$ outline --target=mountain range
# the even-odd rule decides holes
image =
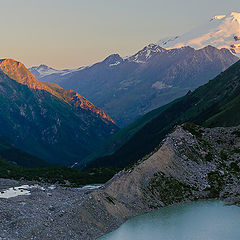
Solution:
[[[56,70],[45,65],[31,68],[31,72],[21,63],[11,59],[0,59],[0,206],[1,210],[0,225],[0,239],[70,239],[87,240],[97,239],[107,233],[113,231],[130,218],[158,209],[192,201],[219,200],[240,206],[240,85],[239,34],[239,14],[233,12],[229,15],[215,16],[205,25],[179,37],[169,38],[147,46],[132,56],[124,58],[115,53],[103,61],[90,66],[77,69]],[[230,239],[232,230],[223,232]],[[132,122],[120,130],[116,123],[122,127]],[[94,104],[84,97],[89,97]],[[107,113],[112,114],[112,119]],[[184,225],[188,226],[188,220]]]
[[[79,161],[93,151],[94,148],[116,132],[118,128],[112,119],[102,110],[94,105],[79,94],[71,90],[65,90],[55,84],[38,81],[35,77],[22,63],[9,59],[4,59],[0,61],[0,100],[1,104],[0,113],[0,136],[13,146],[23,150],[44,160],[55,164],[64,165],[69,165]]]
[[[30,68],[30,71],[40,80],[58,84],[65,89],[72,89],[89,99],[109,114],[120,127],[124,127],[153,109],[164,105],[181,96],[185,95],[189,90],[193,90],[216,76],[220,73],[225,70],[239,59],[238,49],[240,36],[239,17],[239,13],[232,13],[225,16],[215,16],[204,24],[181,36],[174,37],[161,40],[154,44],[150,44],[135,54],[129,57],[122,57],[118,54],[112,54],[104,60],[93,65],[76,69],[56,70],[45,65]]]
[[[147,114],[132,124],[121,130],[99,150],[99,152],[92,154],[92,158],[88,159],[90,162],[87,167],[96,166],[113,166],[123,168],[135,162],[152,152],[158,147],[161,141],[175,126],[183,123],[190,122],[201,125],[205,127],[225,127],[236,126],[240,124],[240,115],[239,111],[240,101],[240,60],[238,62],[206,84],[165,106],[159,108]],[[110,154],[111,153],[111,155],[100,157],[99,156]],[[94,160],[93,158],[98,158]]]
[[[38,160],[6,143],[4,138],[0,140],[0,175],[5,179],[1,179],[1,195],[6,194],[10,186],[14,189],[23,189],[27,186],[30,193],[19,197],[1,200],[1,211],[4,218],[0,218],[0,228],[4,238],[21,239],[27,238],[48,239],[95,239],[117,228],[128,219],[160,208],[191,201],[216,199],[239,205],[240,201],[240,153],[239,149],[240,135],[240,116],[239,112],[240,98],[240,60],[238,62],[209,82],[184,96],[147,114],[132,124],[118,132],[113,139],[122,141],[120,137],[130,135],[130,139],[111,156],[100,158],[90,163],[87,167],[112,166],[123,169],[111,178],[113,172],[103,172],[102,168],[83,172],[68,168],[28,169],[19,167],[9,163],[20,164],[16,161],[26,160],[24,164]],[[1,92],[6,92],[6,85],[16,90],[1,98],[2,107],[11,96],[13,100],[9,109],[21,100],[23,93],[26,100],[31,100],[31,91],[36,92],[40,91],[35,84],[31,87],[17,82],[1,71]],[[67,188],[59,185],[78,186],[83,184],[107,182],[95,191],[90,188]],[[46,96],[38,95],[42,101],[47,101],[50,105],[55,98],[59,100],[56,92],[45,98],[50,93],[45,89]],[[27,180],[35,180],[40,185],[22,185]],[[13,88],[15,83],[20,84],[22,88]],[[65,146],[61,145],[59,150],[62,154]],[[12,77],[19,76],[18,69]],[[21,64],[13,61],[10,66]],[[55,103],[54,108],[63,109]],[[1,68],[7,73],[4,69],[7,62]],[[9,121],[17,120],[13,117]],[[16,179],[21,181],[14,181],[9,179]],[[20,200],[26,204],[19,204]],[[23,224],[22,219],[27,219]],[[57,182],[57,185],[49,185]]]
[[[0,111],[0,119],[2,126],[0,136],[7,138],[12,146],[19,148],[46,161],[56,164],[66,165],[78,163],[81,167],[90,161],[104,155],[114,154],[114,159],[117,154],[125,159],[119,165],[120,157],[114,162],[114,167],[121,167],[127,163],[133,162],[155,146],[154,142],[141,147],[140,154],[135,148],[136,156],[126,156],[118,151],[126,152],[133,151],[135,145],[141,138],[134,140],[134,146],[123,148],[149,124],[155,119],[162,115],[162,128],[158,130],[157,138],[164,135],[172,126],[171,122],[176,120],[171,116],[167,123],[163,121],[168,116],[167,112],[194,94],[190,91],[195,89],[226,69],[238,60],[237,53],[220,45],[210,46],[189,46],[185,44],[171,47],[170,41],[162,47],[163,41],[154,44],[150,44],[132,56],[123,58],[116,54],[111,55],[104,60],[91,66],[74,69],[56,70],[45,65],[34,67],[29,70],[22,64],[11,59],[4,59],[0,61],[1,86],[0,90],[3,106]],[[229,30],[226,34],[237,34],[238,14],[234,13],[227,16],[217,16],[211,19],[208,24],[194,30],[194,34],[186,34],[175,39],[188,39],[190,43],[192,38],[201,34],[215,36],[224,30]],[[107,158],[95,160],[91,166],[109,166]],[[77,92],[81,93],[89,98],[112,114],[113,120],[105,111],[97,107]],[[114,135],[118,130],[114,120],[122,127],[129,123],[134,122]],[[214,45],[214,41],[211,37],[207,43]],[[222,39],[227,44],[227,37]],[[177,98],[187,93],[184,98]],[[150,112],[140,118],[145,112]],[[63,88],[55,83],[61,84]]]
[[[125,126],[151,110],[168,103],[176,98],[181,96],[201,85],[221,72],[237,61],[238,58],[225,49],[220,50],[210,46],[197,50],[190,47],[185,47],[178,49],[167,50],[157,45],[151,44],[143,49],[133,56],[126,59],[121,58],[117,53],[110,56],[103,61],[83,69],[65,74],[59,73],[49,74],[51,75],[42,74],[42,77],[36,74],[41,81],[46,81],[58,84],[65,89],[71,89],[85,96],[109,114],[120,127]],[[29,69],[34,73],[37,69]],[[41,65],[40,69],[44,68]]]

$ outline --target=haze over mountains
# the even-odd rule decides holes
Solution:
[[[107,138],[116,132],[118,129],[113,120],[103,111],[77,93],[71,90],[65,90],[55,84],[41,82],[36,79],[31,72],[26,69],[24,65],[16,61],[9,59],[0,60],[0,99],[1,103],[0,114],[0,136],[7,141],[17,147],[25,151],[50,162],[61,165],[69,165],[79,161],[93,150],[98,145]]]
[[[132,56],[123,58],[117,54],[110,55],[103,61],[90,66],[72,70],[56,70],[44,65],[37,67],[30,68],[30,71],[40,80],[55,83],[66,89],[72,89],[86,97],[109,114],[120,127],[125,126],[151,110],[166,104],[205,83],[216,76],[237,61],[238,57],[239,29],[239,14],[234,13],[223,17],[215,17],[202,27],[196,29],[174,40],[162,40],[155,44],[150,44]]]

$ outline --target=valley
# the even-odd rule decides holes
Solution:
[[[175,15],[161,7],[153,8],[157,2],[138,2],[129,14],[122,13],[132,6],[132,1],[123,4],[124,0],[96,6],[96,2],[70,2],[54,0],[50,2],[43,0],[26,5],[18,2],[9,8],[13,12],[17,9],[14,17],[4,16],[10,6],[8,2],[3,3],[2,17],[9,20],[1,29],[3,33],[3,57],[0,61],[0,240],[99,240],[172,239],[176,240],[209,239],[239,239],[240,191],[240,13],[230,11],[211,18],[186,33],[165,37],[172,31],[178,32],[188,28],[180,25],[183,18],[191,27],[205,18],[208,10],[212,9],[210,2],[206,2],[209,9],[200,12],[201,5],[182,4]],[[164,36],[159,41],[149,44],[151,38],[157,34]],[[117,53],[121,49],[132,53],[125,57]],[[161,18],[165,22],[154,24],[155,18]],[[83,60],[90,65],[77,67]],[[141,10],[142,3],[146,7],[143,18]],[[172,17],[166,22],[164,13]],[[19,23],[28,16],[24,26]],[[130,51],[126,45],[134,42]],[[22,63],[22,59],[28,59],[26,66]],[[218,7],[226,12],[219,1]],[[61,66],[68,67],[59,71]],[[131,24],[136,21],[134,29]],[[115,35],[119,38],[114,42]]]

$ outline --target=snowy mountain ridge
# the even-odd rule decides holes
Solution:
[[[206,22],[202,25],[180,36],[171,37],[165,38],[157,42],[156,44],[166,49],[179,48],[186,46],[190,46],[196,49],[199,49],[209,45],[213,46],[219,49],[224,48],[228,49],[234,54],[240,57],[240,13],[234,12],[227,15],[219,15],[212,18]]]
[[[139,64],[143,64],[149,61],[149,59],[157,54],[165,52],[169,54],[176,54],[177,51],[182,51],[186,47],[191,47],[198,50],[210,45],[219,49],[225,48],[231,51],[231,53],[240,58],[240,13],[233,12],[227,15],[219,15],[215,16],[206,22],[202,25],[180,36],[167,37],[161,40],[154,44],[150,44],[146,46],[135,54],[131,56],[123,57],[117,54],[113,54],[108,57],[103,61],[108,67],[113,68],[127,61],[132,62]],[[76,69],[72,69],[58,70],[52,68],[45,65],[41,65],[37,67],[33,67],[29,69],[37,78],[42,78],[53,74],[57,74],[61,76],[84,70],[84,69],[92,67],[93,65],[82,67]]]
[[[30,67],[32,68],[28,69],[33,73],[35,74],[38,73],[38,77],[43,77],[53,74],[65,75],[76,71],[82,70],[85,67],[81,67],[76,69],[70,69],[58,70],[43,64],[39,66]]]

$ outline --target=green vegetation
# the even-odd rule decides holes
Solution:
[[[31,181],[33,180],[42,182],[53,183],[58,183],[63,185],[72,186],[80,186],[88,184],[104,183],[110,179],[117,171],[119,169],[109,168],[105,168],[91,169],[87,171],[81,171],[74,169],[65,167],[61,167],[55,166],[44,161],[23,151],[13,147],[7,143],[4,139],[0,139],[0,177],[3,178],[18,180],[22,179]]]
[[[187,131],[188,131],[199,139],[203,138],[202,137],[202,134],[203,132],[200,127],[192,123],[187,123],[183,124],[183,129]]]
[[[211,152],[208,152],[205,157],[205,160],[209,162],[211,162],[213,160],[213,156]]]
[[[109,168],[105,168],[93,169],[86,171],[78,171],[78,170],[65,167],[40,168],[26,168],[14,165],[9,163],[1,158],[0,159],[0,174],[1,178],[4,178],[18,180],[22,179],[31,181],[34,180],[46,183],[56,183],[71,187],[81,186],[88,184],[97,184],[104,183],[112,177],[117,171],[117,169]]]
[[[210,190],[209,188],[210,192],[209,197],[211,198],[215,198],[219,197],[220,192],[221,192],[224,185],[225,185],[224,181],[222,177],[219,173],[218,171],[213,171],[208,174],[208,181],[210,185]]]
[[[228,155],[223,149],[220,153],[220,158],[221,156],[222,161],[227,161]]]
[[[157,174],[155,174],[154,179],[153,177],[149,183],[149,184],[148,188],[152,194],[156,194],[161,201],[166,205],[168,205],[176,203],[188,198],[188,199],[192,197],[192,189],[194,189],[195,188],[188,186],[190,185],[185,184],[170,176],[166,176],[166,174],[160,172]]]
[[[156,117],[166,109],[170,107],[173,104],[179,101],[180,101],[181,98],[180,98],[160,108],[158,108],[146,114],[142,117],[120,130],[108,140],[96,151],[91,154],[86,158],[85,157],[84,162],[90,162],[95,159],[100,157],[109,155],[113,153],[125,143],[132,137],[142,128],[149,122]]]
[[[5,140],[0,138],[0,158],[7,160],[8,162],[14,164],[12,165],[17,165],[28,168],[33,168],[50,167],[53,165],[51,164],[46,162],[39,158],[25,152],[21,150],[14,147],[13,147],[9,144]]]
[[[172,130],[174,126],[187,122],[191,122],[206,127],[214,127],[221,126],[225,127],[230,126],[235,126],[240,124],[240,113],[239,109],[240,103],[240,61],[239,61],[214,79],[210,81],[193,92],[188,94],[175,102],[157,110],[159,114],[152,119],[143,126],[140,127],[137,132],[115,152],[111,155],[96,159],[87,165],[88,167],[113,166],[123,168],[132,163],[137,161],[155,149],[166,135]],[[190,124],[186,126],[199,138],[201,137],[201,133],[195,129]]]
[[[67,102],[62,100],[55,91],[48,86],[36,80],[26,68],[22,67],[18,70],[12,70],[8,65],[7,69],[10,71],[9,76],[0,70],[0,100],[1,104],[0,113],[0,136],[7,136],[10,143],[22,150],[54,164],[69,166],[76,162],[81,162],[81,160],[95,150],[100,144],[114,133],[118,129],[115,125],[108,121],[103,119],[95,114],[95,112],[78,107],[72,106]],[[93,106],[86,100],[81,103],[88,105],[88,103]],[[24,81],[29,81],[27,86]],[[68,98],[65,95],[61,97]]]
[[[235,135],[238,137],[240,137],[240,131],[238,130],[236,130],[231,133]]]

